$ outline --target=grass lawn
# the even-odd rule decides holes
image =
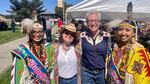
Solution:
[[[13,32],[9,30],[10,31],[0,31],[0,44],[2,44],[15,40],[24,36],[20,30],[17,30],[17,31],[13,33]]]
[[[0,74],[0,84],[10,84],[10,79],[11,69],[9,67],[5,72]]]
[[[24,36],[26,35],[23,34],[22,33],[20,30],[21,29],[16,29],[16,31],[14,33],[10,30],[9,29],[7,30],[0,31],[0,45],[11,41],[15,40]],[[11,69],[9,68],[7,69],[5,69],[7,70],[1,73],[0,74],[0,84],[10,84],[10,77]]]

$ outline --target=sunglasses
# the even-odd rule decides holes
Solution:
[[[67,35],[72,35],[70,36],[75,37],[76,35],[76,33],[74,32],[68,31],[70,30],[66,30],[63,32]]]

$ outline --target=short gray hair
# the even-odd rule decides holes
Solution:
[[[91,10],[93,11],[89,11],[86,15],[86,21],[87,21],[89,16],[93,14],[96,14],[97,15],[99,20],[101,20],[101,13],[100,12],[96,10]]]

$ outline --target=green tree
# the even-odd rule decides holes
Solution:
[[[20,21],[24,18],[32,18],[34,12],[35,13],[38,15],[41,13],[46,11],[47,10],[42,8],[44,8],[43,3],[43,1],[41,0],[9,0],[11,4],[10,9],[11,10],[7,12],[9,12],[14,16],[12,17],[18,21]]]
[[[56,15],[63,20],[63,8],[57,7],[56,5],[55,9]],[[64,14],[65,14],[67,8],[73,5],[71,4],[67,4],[69,3],[64,2]],[[66,15],[64,15],[64,16],[65,16]]]

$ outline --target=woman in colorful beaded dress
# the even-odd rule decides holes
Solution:
[[[12,68],[11,77],[11,84],[50,84],[50,80],[49,75],[51,71],[51,67],[53,62],[53,52],[54,50],[50,44],[46,44],[45,39],[44,41],[44,37],[43,26],[41,24],[33,22],[33,21],[29,19],[25,19],[21,22],[23,29],[24,27],[24,31],[29,37],[28,41],[26,43],[22,43],[18,48],[12,51],[12,55],[14,56],[14,60]]]
[[[107,64],[108,67],[107,68],[110,79],[110,81],[109,79],[110,84],[150,84],[150,59],[148,51],[140,44],[135,40],[136,36],[136,31],[137,27],[135,21],[131,20],[123,20],[119,25],[117,32],[117,36],[118,42],[114,44],[112,50],[112,54],[110,55],[109,56],[107,60],[109,60]]]

